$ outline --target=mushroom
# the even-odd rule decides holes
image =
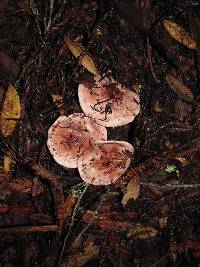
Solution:
[[[67,117],[65,116],[60,116],[54,123],[50,128],[48,132],[48,139],[47,144],[50,151],[53,157],[57,163],[65,167],[70,168],[77,168],[77,160],[80,153],[90,145],[90,140],[107,140],[107,131],[105,127],[98,125],[90,118],[86,116],[82,113],[75,113]]]
[[[87,183],[95,185],[107,185],[112,183],[121,177],[125,173],[129,166],[131,161],[131,157],[134,151],[133,146],[129,143],[122,141],[94,141],[91,145],[86,148],[78,158],[78,168],[81,178]]]
[[[139,113],[140,109],[139,96],[134,92],[128,89],[124,86],[113,80],[106,77],[102,79],[100,76],[94,76],[94,84],[91,83],[91,86],[82,84],[79,85],[78,89],[78,93],[80,105],[83,111],[87,116],[91,117],[100,125],[108,127],[115,127],[124,125],[129,123],[133,121],[136,115]]]

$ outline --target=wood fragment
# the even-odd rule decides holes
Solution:
[[[42,225],[38,226],[21,226],[5,227],[0,227],[0,232],[1,234],[6,233],[14,233],[25,232],[23,233],[30,232],[57,232],[58,230],[58,225]]]

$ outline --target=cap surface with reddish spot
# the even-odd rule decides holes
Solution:
[[[60,116],[54,123],[50,128],[48,132],[48,139],[47,144],[50,151],[52,155],[56,162],[65,167],[70,168],[77,168],[77,159],[79,155],[86,147],[90,145],[90,140],[107,140],[107,131],[105,127],[98,125],[90,118],[86,116],[82,113],[76,113],[67,117],[65,116]]]
[[[100,76],[95,76],[95,85],[91,88],[88,87],[82,84],[79,85],[78,92],[79,99],[80,105],[82,109],[87,116],[91,117],[99,124],[108,127],[115,127],[124,125],[129,123],[133,121],[136,115],[139,113],[140,109],[139,96],[134,92],[128,89],[124,86],[111,79],[106,78],[100,79]]]
[[[81,178],[87,183],[95,185],[107,185],[112,183],[118,179],[125,173],[129,166],[131,161],[131,157],[134,151],[133,146],[129,143],[122,141],[95,141],[83,151],[78,160],[78,168]]]

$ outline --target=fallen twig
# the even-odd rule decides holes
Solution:
[[[191,188],[195,189],[200,188],[200,184],[160,184],[149,182],[150,183],[146,182],[142,182],[139,184],[143,185],[155,187],[158,187],[162,189],[186,189]]]
[[[57,232],[58,230],[58,225],[42,225],[38,226],[20,226],[4,227],[0,227],[0,233],[11,233],[28,232]]]
[[[80,205],[80,203],[87,190],[89,186],[89,184],[86,184],[86,185],[78,199],[74,208],[69,227],[64,239],[61,251],[59,257],[58,261],[57,266],[60,266],[62,259],[66,244],[67,241],[71,233],[71,229],[73,228],[78,209]]]
[[[64,203],[64,196],[61,182],[60,181],[59,177],[58,177],[47,170],[43,167],[35,163],[31,166],[32,168],[36,173],[38,175],[43,179],[47,181],[48,181],[51,186],[51,188],[54,200],[55,210],[56,216],[59,221],[60,210],[63,207]],[[59,223],[60,225],[60,220]]]

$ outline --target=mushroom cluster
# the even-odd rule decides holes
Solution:
[[[118,83],[111,78],[102,78],[99,76],[95,76],[92,85],[79,84],[78,93],[80,105],[84,113],[75,113],[68,116],[60,116],[49,129],[48,134],[48,139],[47,144],[51,154],[57,163],[67,168],[78,168],[81,178],[87,183],[97,185],[107,185],[112,183],[121,177],[125,173],[129,166],[134,149],[130,143],[122,141],[115,141],[111,140],[107,141],[107,131],[105,127],[115,127],[127,124],[134,120],[140,109],[139,96],[122,85]]]

